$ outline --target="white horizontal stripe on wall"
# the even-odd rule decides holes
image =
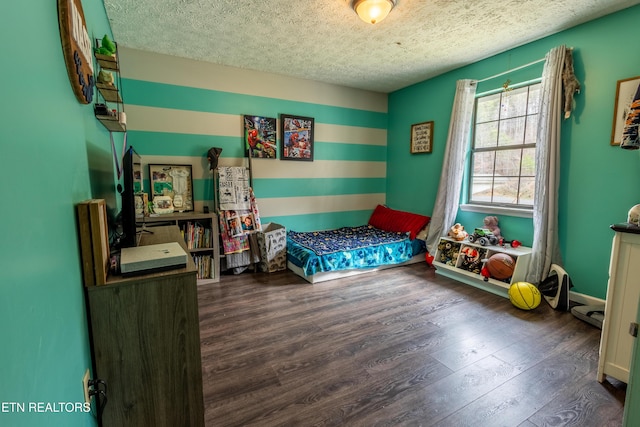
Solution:
[[[192,174],[194,179],[211,179],[212,173],[209,169],[209,164],[204,152],[202,157],[184,156],[173,156],[145,155],[141,156],[143,170],[145,179],[149,179],[148,172],[148,164],[173,165],[192,165]],[[228,157],[230,158],[219,157],[218,166],[234,167],[238,166],[247,166],[247,158]]]
[[[315,141],[319,141],[331,143],[344,143],[383,146],[387,146],[387,129],[381,129],[359,127],[318,123],[316,120],[314,137]]]
[[[230,136],[242,136],[242,117],[235,114],[224,114],[172,109],[132,105],[126,105],[128,130],[207,135]]]
[[[377,193],[375,194],[349,195],[327,196],[302,197],[280,198],[268,198],[262,199],[257,197],[257,203],[262,217],[281,216],[313,214],[332,212],[340,212],[366,210],[373,210],[379,204],[385,204],[385,193]]]
[[[370,162],[348,161],[331,160],[327,161],[321,160],[317,160],[312,162],[300,161],[291,161],[285,160],[275,164],[275,160],[259,159],[252,159],[252,170],[254,178],[364,178],[386,178],[386,162]]]
[[[294,178],[386,178],[386,162],[333,161],[315,161],[311,162],[270,160],[266,159],[252,159],[252,174],[254,178],[272,179],[277,178],[289,179]],[[188,156],[145,155],[141,156],[146,179],[148,179],[148,164],[192,165],[193,179],[207,179],[211,177],[208,161],[204,155],[200,157]],[[240,157],[219,157],[218,166],[234,167],[239,166],[248,167],[248,159]]]
[[[243,127],[242,116],[235,114],[225,114],[172,109],[135,105],[127,105],[126,110],[128,121],[128,130],[207,135],[242,137],[243,133]],[[314,137],[315,141],[383,146],[387,145],[387,130],[381,129],[325,124],[316,122]],[[280,139],[279,132],[279,119],[277,122],[278,140]]]
[[[388,98],[386,94],[344,87],[310,80],[287,77],[281,75],[238,68],[147,52],[118,45],[120,62],[126,65],[122,70],[122,77],[132,79],[250,95],[358,109],[386,113],[388,109]]]

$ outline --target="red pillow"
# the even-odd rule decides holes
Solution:
[[[382,205],[378,205],[373,212],[369,220],[368,224],[385,231],[394,232],[410,232],[410,239],[414,240],[416,236],[429,222],[431,217],[418,214],[391,209]]]

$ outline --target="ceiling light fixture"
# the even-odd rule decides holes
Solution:
[[[364,22],[375,24],[385,19],[396,4],[396,0],[353,0],[351,3],[351,7]]]

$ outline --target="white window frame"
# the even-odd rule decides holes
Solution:
[[[467,167],[464,182],[463,200],[460,206],[461,211],[477,212],[488,214],[513,216],[518,217],[532,218],[533,214],[532,206],[526,205],[514,205],[512,204],[506,205],[493,202],[470,202],[471,185],[473,178],[473,169],[472,158],[474,150],[473,141],[475,137],[475,118],[473,121],[472,139],[469,143]],[[509,89],[513,89],[540,84],[541,78],[537,79],[531,80],[512,85],[509,85]],[[477,94],[476,100],[480,98],[495,94],[504,90],[504,88],[497,89]],[[524,146],[534,147],[536,144]],[[494,151],[492,150],[482,149],[485,151]],[[497,146],[495,151],[500,151]],[[474,118],[475,116],[475,105],[474,107]]]

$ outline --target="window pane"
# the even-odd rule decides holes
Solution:
[[[531,177],[522,177],[520,184],[520,191],[519,204],[530,206],[533,206],[534,196],[535,178]]]
[[[526,115],[528,91],[528,87],[524,87],[522,88],[510,90],[502,93],[501,119],[509,118]]]
[[[526,117],[520,117],[501,121],[500,122],[500,131],[498,141],[498,145],[501,146],[518,144],[522,144],[524,140],[524,136]]]
[[[537,84],[529,87],[529,96],[527,114],[536,114],[539,112],[540,100],[540,90],[541,84]]]
[[[494,189],[493,202],[501,204],[517,204],[519,178],[511,178],[495,177],[494,182]]]
[[[491,151],[487,152],[475,153],[473,157],[473,172],[474,176],[482,177],[487,176],[492,176],[494,172],[494,164],[495,152]]]
[[[526,129],[524,141],[525,144],[535,144],[537,140],[537,133],[538,115],[534,115],[532,116],[528,116],[526,120]]]
[[[529,148],[523,149],[522,156],[522,163],[521,176],[535,177],[535,148]]]
[[[472,181],[470,190],[471,192],[470,200],[473,202],[491,202],[492,196],[492,177],[488,176],[474,176]]]
[[[494,120],[498,120],[499,109],[500,105],[500,98],[501,94],[497,94],[488,96],[477,99],[476,118],[476,123],[481,123]]]
[[[519,177],[522,151],[521,149],[520,149],[513,149],[496,151],[495,175],[505,177],[509,176],[514,177]]]
[[[474,148],[494,147],[497,145],[498,131],[499,121],[493,121],[495,122],[490,122],[476,125],[474,144]]]

